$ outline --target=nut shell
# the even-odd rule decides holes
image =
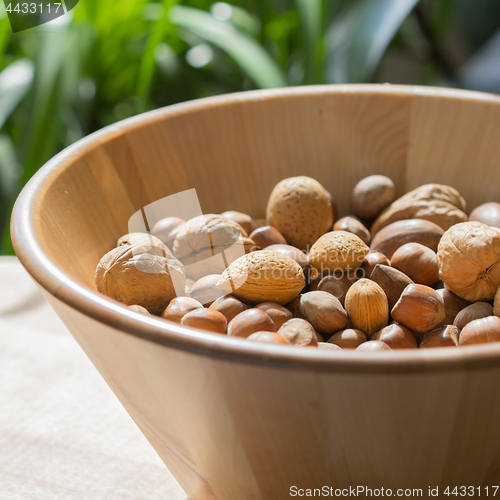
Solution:
[[[372,220],[387,206],[394,201],[396,196],[395,185],[391,179],[382,175],[371,175],[358,182],[354,188],[351,198],[351,206],[354,214],[363,219]]]
[[[414,284],[406,287],[400,298],[392,310],[391,313],[394,320],[412,330],[418,333],[422,333],[430,331],[441,323],[445,316],[445,308],[443,300],[436,290],[424,285]]]
[[[249,235],[252,231],[252,218],[248,215],[244,213],[236,211],[226,211],[220,215],[225,218],[233,221],[239,224],[245,231]]]
[[[299,176],[282,180],[274,188],[268,201],[266,213],[267,223],[280,231],[289,244],[303,250],[308,248],[322,235],[331,230],[333,223],[333,210],[330,195],[318,181],[306,176]]]
[[[486,302],[476,302],[466,307],[459,312],[453,321],[453,325],[457,327],[460,331],[469,323],[474,320],[494,315],[493,314],[493,306]]]
[[[432,287],[439,281],[439,269],[437,261],[437,256],[435,252],[429,248],[418,243],[407,243],[396,250],[391,259],[391,265],[404,273],[411,278],[414,282]]]
[[[364,332],[369,336],[386,326],[388,322],[389,312],[388,300],[384,291],[377,283],[368,279],[361,279],[353,284],[348,291],[345,300],[345,307],[351,323],[353,327]]]
[[[385,342],[377,340],[371,340],[366,342],[365,342],[358,347],[357,346],[356,351],[392,351],[392,350]]]
[[[182,318],[188,313],[195,309],[202,309],[203,305],[196,300],[190,297],[176,297],[171,300],[168,306],[162,314],[161,317],[164,319],[179,323],[180,323]]]
[[[217,288],[233,295],[243,301],[254,304],[271,301],[283,305],[293,300],[300,292],[305,284],[305,278],[301,267],[296,261],[278,252],[264,250],[250,253],[232,262],[223,273],[217,284]]]
[[[405,327],[396,323],[394,323],[385,327],[372,335],[370,340],[377,340],[382,341],[388,345],[392,349],[402,349],[417,348],[417,342],[415,338],[408,328]]]
[[[272,245],[287,245],[287,242],[283,235],[275,227],[269,226],[264,226],[254,230],[250,235],[250,239],[254,242],[256,246],[263,249]]]
[[[278,333],[288,340],[292,345],[306,347],[310,346],[315,347],[318,343],[313,326],[306,320],[298,318],[295,318],[288,321],[280,327]]]
[[[115,248],[103,256],[96,269],[95,282],[98,291],[127,305],[139,305],[145,308],[152,314],[160,315],[165,309],[167,305],[176,295],[176,290],[184,291],[185,285],[185,278],[181,264],[177,259],[168,257],[164,251],[164,246],[146,245],[136,244],[138,245],[126,245]]]
[[[465,222],[451,227],[442,237],[437,253],[440,274],[440,278],[453,293],[471,302],[492,300],[500,284],[500,232],[480,222]]]
[[[414,283],[407,275],[395,268],[381,264],[377,264],[371,274],[370,279],[378,284],[384,291],[387,297],[390,310],[394,307],[403,292],[407,286]]]
[[[350,216],[346,216],[338,220],[333,226],[333,230],[341,230],[352,233],[359,237],[366,245],[369,245],[371,238],[370,233],[366,227],[359,220],[355,218]]]
[[[356,349],[358,346],[367,341],[365,333],[360,330],[356,329],[346,329],[335,333],[328,341],[328,343],[336,345],[343,349]]]
[[[475,208],[471,213],[469,217],[469,221],[474,221],[481,222],[487,225],[494,227],[500,228],[500,203],[494,202],[490,202],[481,205]]]
[[[500,341],[500,319],[496,316],[491,316],[475,320],[467,324],[461,331],[459,337],[459,346],[484,343],[496,342]]]
[[[424,335],[419,347],[424,348],[455,347],[458,343],[459,331],[457,327],[452,325],[445,325],[436,328]]]
[[[287,309],[281,305],[273,302],[264,302],[255,306],[255,308],[262,310],[269,316],[274,323],[277,329],[278,329],[287,321],[293,317],[292,313]]]
[[[360,267],[365,257],[369,251],[369,247],[357,236],[351,233],[338,230],[340,231],[332,231],[320,237],[311,248],[309,255],[309,263],[320,272],[327,271],[331,272],[346,271],[349,273]]]
[[[246,338],[256,332],[264,331],[275,332],[277,331],[275,324],[265,312],[259,309],[251,308],[239,314],[230,321],[227,328],[228,335],[242,338]]]
[[[348,317],[346,312],[338,299],[328,292],[316,291],[304,293],[300,298],[299,309],[301,314],[313,327],[316,331],[322,334],[329,335],[346,327],[348,323]]]
[[[224,334],[226,333],[227,321],[225,317],[219,312],[203,308],[197,308],[187,313],[181,320],[181,325],[197,328],[215,333]]]
[[[216,288],[216,286],[221,276],[220,274],[210,274],[197,280],[192,286],[190,290],[190,296],[202,304],[208,307],[213,302],[225,294],[224,292]]]
[[[260,332],[256,332],[247,337],[247,340],[250,341],[262,343],[284,345],[291,345],[290,342],[281,335],[275,332],[262,331]]]
[[[235,297],[231,295],[225,295],[215,300],[209,307],[209,309],[218,311],[224,315],[229,323],[232,319],[240,313],[248,309],[248,306]]]

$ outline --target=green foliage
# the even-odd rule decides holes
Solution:
[[[432,83],[437,77],[454,75],[454,68],[447,61],[441,46],[447,34],[470,21],[470,26],[463,28],[464,43],[475,50],[499,27],[498,0],[480,0],[481,12],[473,10],[476,3],[465,0],[305,0],[235,0],[233,4],[203,0],[81,0],[76,7],[53,23],[12,35],[4,10],[0,12],[0,236],[0,252],[11,253],[8,229],[9,214],[18,191],[45,162],[66,146],[97,129],[137,113],[189,99],[241,90],[291,85],[377,81],[380,63],[391,49],[403,51],[419,63],[420,79],[414,83]],[[484,12],[489,12],[486,32],[481,30]]]

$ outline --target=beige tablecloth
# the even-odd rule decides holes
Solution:
[[[40,293],[26,272],[14,257],[0,257],[0,500],[109,500],[122,499],[145,500],[186,500],[186,495],[143,436]]]

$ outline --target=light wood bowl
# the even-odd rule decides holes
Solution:
[[[395,181],[399,194],[427,182],[451,184],[464,196],[470,209],[485,201],[500,201],[500,98],[492,95],[445,89],[391,86],[354,85],[309,87],[250,92],[199,100],[162,109],[113,125],[69,147],[41,169],[22,191],[14,210],[12,232],[16,254],[101,374],[192,500],[288,499],[291,486],[303,488],[362,486],[396,488],[423,488],[425,498],[428,486],[499,485],[500,474],[500,344],[371,354],[263,345],[194,330],[137,314],[94,291],[95,265],[126,230],[130,215],[154,200],[195,187],[205,214],[234,209],[262,218],[271,188],[282,178],[303,174],[316,178],[333,194],[342,215],[349,213],[349,197],[354,184],[367,174],[386,174]]]

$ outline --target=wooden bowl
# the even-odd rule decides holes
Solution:
[[[237,210],[262,218],[271,188],[284,177],[306,174],[319,180],[333,195],[343,216],[349,212],[349,197],[354,184],[367,174],[386,174],[394,180],[399,194],[428,182],[451,184],[466,198],[469,209],[487,201],[500,201],[500,97],[447,89],[394,86],[353,85],[308,87],[250,92],[198,100],[161,109],[113,125],[82,140],[55,157],[36,174],[19,197],[13,213],[13,240],[17,255],[93,363],[188,494],[195,500],[288,499],[291,487],[306,488],[364,486],[398,489],[500,484],[500,344],[384,353],[337,352],[260,344],[191,329],[138,314],[96,292],[93,278],[97,262],[126,233],[129,216],[157,199],[195,187],[205,214]]]

